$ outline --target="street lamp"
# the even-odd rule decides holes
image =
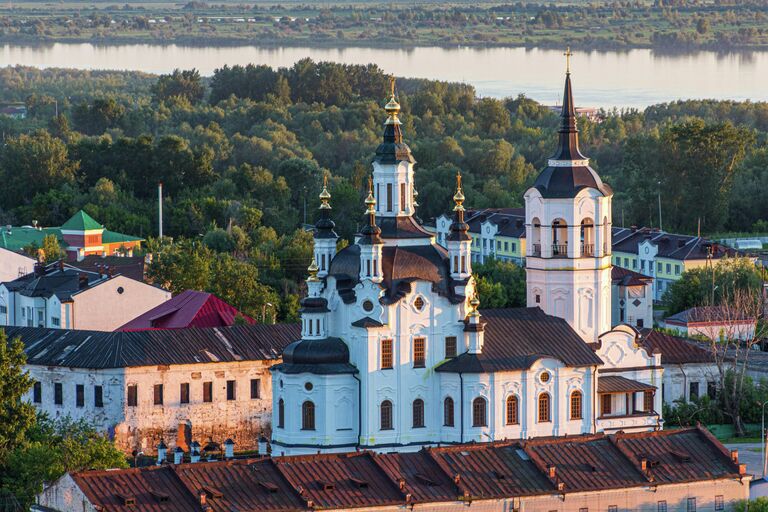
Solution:
[[[765,479],[766,473],[766,443],[765,420],[765,408],[768,404],[768,400],[762,403],[762,411],[761,434],[761,452],[762,474],[762,478]]]

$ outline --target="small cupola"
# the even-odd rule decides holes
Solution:
[[[335,223],[330,219],[331,207],[330,202],[331,196],[327,187],[327,174],[324,178],[323,189],[319,196],[321,203],[319,209],[319,219],[315,225],[314,236],[314,258],[318,268],[318,277],[323,278],[327,276],[331,262],[336,253],[338,236],[335,231]]]
[[[360,280],[369,280],[376,283],[380,283],[383,279],[381,258],[382,254],[383,242],[381,238],[381,230],[376,224],[376,201],[373,194],[373,189],[372,180],[369,178],[369,193],[365,201],[368,222],[361,232],[361,235],[358,241],[360,248],[360,267],[359,276]]]
[[[318,267],[314,259],[308,269],[309,276],[306,282],[308,291],[307,296],[301,301],[302,339],[324,339],[327,335],[327,314],[329,310],[327,306],[327,301],[321,294],[323,283],[318,277]]]
[[[463,192],[462,185],[461,174],[457,172],[457,183],[456,192],[453,198],[455,203],[454,210],[454,221],[450,227],[450,232],[447,238],[447,245],[450,261],[450,274],[453,279],[462,280],[469,278],[472,272],[471,265],[471,243],[472,239],[469,233],[469,226],[464,220],[465,209],[463,205],[465,198]]]
[[[468,345],[468,352],[471,354],[481,354],[484,342],[484,323],[481,318],[481,314],[478,310],[480,303],[476,293],[469,302],[470,310],[465,321],[464,333],[466,333]]]

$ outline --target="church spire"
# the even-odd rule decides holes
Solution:
[[[572,91],[570,65],[570,59],[572,53],[568,47],[564,54],[566,57],[566,74],[562,107],[560,116],[561,120],[560,127],[558,131],[559,137],[558,149],[551,159],[564,161],[573,160],[586,160],[586,157],[580,153],[578,141],[578,131],[576,123],[576,115]]]
[[[465,213],[465,209],[463,205],[465,198],[462,186],[462,177],[459,171],[457,174],[456,178],[457,182],[456,192],[453,197],[455,205],[453,209],[455,213],[454,221],[450,228],[451,232],[448,237],[448,240],[457,240],[455,241],[469,240],[470,238],[468,234],[469,226],[465,221],[464,215]]]
[[[373,193],[373,181],[371,177],[369,177],[368,184],[369,192],[367,197],[365,200],[366,210],[366,214],[368,218],[368,223],[361,231],[362,236],[361,243],[365,241],[371,244],[377,244],[381,243],[380,235],[382,230],[376,225],[376,200]]]
[[[375,161],[384,164],[391,164],[403,161],[414,163],[415,161],[412,156],[409,148],[403,141],[402,123],[399,118],[401,107],[397,99],[395,92],[395,77],[390,75],[390,97],[388,103],[384,106],[387,116],[384,125],[383,139],[376,151]]]
[[[331,261],[336,253],[336,243],[338,236],[335,232],[335,222],[330,218],[331,211],[331,207],[330,203],[331,195],[328,190],[327,175],[324,178],[322,192],[318,195],[321,202],[319,208],[320,212],[319,217],[315,225],[314,236],[314,262],[318,267],[318,276],[323,279],[328,273]]]

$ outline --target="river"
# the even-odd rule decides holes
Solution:
[[[226,64],[265,64],[275,67],[289,66],[303,57],[355,64],[376,63],[387,72],[402,76],[465,82],[474,85],[479,95],[497,97],[515,96],[521,93],[546,104],[554,104],[560,101],[564,57],[559,50],[514,48],[421,47],[408,49],[349,47],[340,48],[228,46],[220,47],[137,44],[106,45],[58,43],[42,46],[0,44],[0,65],[25,65],[39,67],[65,67],[87,69],[114,69],[137,70],[154,73],[166,73],[176,68],[196,68],[204,75],[211,75],[215,69]],[[586,107],[639,107],[679,99],[703,98],[768,101],[768,51],[722,53],[707,51],[667,54],[648,49],[576,52],[572,58],[573,81],[578,105]]]

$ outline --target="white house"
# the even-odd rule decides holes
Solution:
[[[62,262],[58,262],[45,266],[37,263],[33,272],[13,280],[0,284],[0,325],[24,326],[111,331],[171,298],[169,291],[120,275],[80,270]]]
[[[653,290],[652,286],[653,278],[619,266],[613,265],[612,270],[612,320],[613,326],[623,322],[641,329],[653,326]]]
[[[709,339],[717,340],[722,338],[746,341],[754,340],[756,329],[756,319],[731,308],[716,306],[703,306],[701,307],[694,307],[667,317],[663,320],[664,327],[676,331],[683,336],[702,336]]]
[[[35,383],[27,398],[39,410],[54,418],[70,416],[74,420],[83,419],[110,434],[119,448],[129,453],[135,449],[151,454],[162,439],[172,447],[181,446],[186,452],[193,441],[204,444],[210,439],[220,444],[230,437],[240,450],[254,449],[260,434],[270,429],[272,389],[268,367],[279,360],[282,349],[300,333],[297,324],[275,325],[249,325],[202,329],[180,329],[113,332],[14,327],[6,328],[8,337],[20,337],[25,345],[27,368]]]
[[[388,104],[383,140],[377,149],[366,207],[367,221],[354,243],[337,253],[329,191],[323,190],[307,296],[302,302],[302,338],[285,348],[282,363],[273,367],[273,452],[281,455],[362,449],[406,451],[437,444],[621,431],[647,431],[661,428],[661,397],[656,391],[662,380],[660,357],[637,344],[639,333],[627,324],[611,329],[611,191],[588,165],[588,159],[579,153],[569,73],[566,79],[559,149],[526,195],[527,257],[528,308],[479,311],[472,271],[472,240],[464,215],[464,196],[458,176],[453,222],[443,248],[415,219],[414,159],[402,136],[398,103],[393,95]]]

